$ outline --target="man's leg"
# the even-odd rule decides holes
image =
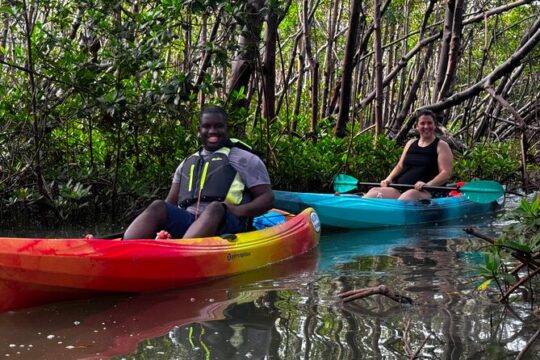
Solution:
[[[220,227],[222,226],[226,212],[224,206],[219,202],[211,202],[206,208],[196,221],[190,226],[186,232],[183,237],[186,238],[195,238],[212,236],[216,235]]]
[[[166,203],[162,200],[155,200],[140,214],[137,217],[128,227],[124,233],[124,240],[135,239],[154,239],[157,231],[161,229],[166,222],[167,218],[167,214]]]

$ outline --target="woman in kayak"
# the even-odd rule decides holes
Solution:
[[[437,126],[435,114],[429,110],[421,110],[417,113],[416,128],[420,135],[419,139],[412,139],[408,141],[397,164],[386,178],[380,182],[380,187],[373,188],[363,196],[367,198],[387,198],[405,200],[415,200],[430,199],[433,195],[422,188],[426,186],[444,186],[452,174],[453,155],[448,143],[436,137],[435,130]],[[414,185],[414,188],[401,193],[396,189],[388,186],[393,183]]]

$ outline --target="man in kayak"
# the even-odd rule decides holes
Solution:
[[[453,155],[448,143],[436,137],[435,130],[437,126],[435,114],[429,110],[422,110],[417,113],[416,125],[419,135],[419,139],[412,139],[407,142],[398,163],[387,177],[380,182],[380,187],[373,188],[363,196],[367,198],[390,198],[404,200],[415,200],[430,199],[433,195],[422,188],[426,186],[444,186],[452,174]],[[397,189],[388,186],[392,183],[415,185],[413,189],[408,190],[401,194]]]
[[[227,114],[220,106],[209,106],[202,109],[199,116],[198,135],[204,145],[201,149],[182,161],[174,174],[171,188],[165,201],[156,199],[129,225],[124,234],[124,239],[146,239],[155,237],[157,231],[166,230],[172,238],[191,238],[213,236],[218,234],[242,232],[246,230],[247,219],[261,215],[273,207],[273,195],[268,172],[262,160],[254,154],[235,145],[227,135]]]

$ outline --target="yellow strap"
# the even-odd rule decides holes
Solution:
[[[201,178],[200,191],[204,188],[205,182],[207,176],[207,172],[209,164],[207,161],[204,165],[202,176]]]
[[[195,166],[193,163],[190,168],[190,172],[189,185],[188,191],[192,191],[193,179],[193,177]]]

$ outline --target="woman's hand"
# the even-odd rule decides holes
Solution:
[[[427,184],[425,182],[419,181],[415,183],[414,188],[419,191],[423,191],[423,187]]]
[[[391,183],[391,179],[390,181],[387,177],[387,179],[385,179],[380,182],[380,186],[383,187],[388,187]]]

